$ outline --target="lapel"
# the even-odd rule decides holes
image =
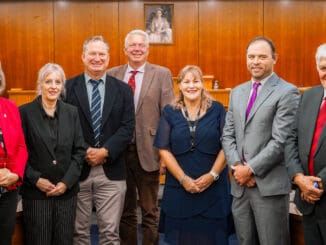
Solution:
[[[247,119],[246,124],[248,124],[251,120],[255,114],[258,109],[269,96],[273,93],[275,89],[278,84],[280,78],[274,73],[266,82],[262,88],[261,89],[260,93],[259,93],[250,113]]]
[[[38,97],[33,101],[33,106],[30,115],[34,115],[30,117],[35,129],[35,133],[39,135],[44,144],[48,150],[51,156],[55,159],[54,149],[52,148],[49,140],[50,140],[47,133],[48,131],[45,126],[44,119],[42,113],[41,107],[39,99],[41,99],[42,98]]]
[[[109,76],[106,76],[105,91],[105,95],[102,112],[102,127],[108,119],[110,113],[114,104],[115,99],[118,93],[118,89]]]
[[[315,126],[317,120],[320,107],[324,94],[323,88],[321,86],[321,89],[315,94],[317,95],[312,97],[310,103],[309,107],[311,108],[315,108],[315,110],[312,109],[308,111],[312,113],[311,117],[307,117],[313,120],[313,125]],[[326,129],[325,124],[319,138],[317,147],[314,155],[316,155],[323,144],[326,136]],[[309,141],[307,142],[312,142],[312,140],[314,133],[315,127],[310,127],[308,138]]]
[[[88,122],[91,126],[92,128],[92,123],[90,111],[89,102],[87,93],[87,89],[86,87],[84,74],[82,74],[76,81],[74,85],[74,87],[75,95],[78,101],[79,101],[80,107],[86,118]]]
[[[246,82],[242,88],[242,90],[238,96],[239,96],[239,101],[240,101],[239,105],[240,109],[240,117],[242,128],[246,127],[245,126],[246,120],[245,118],[246,110],[249,98],[252,85],[251,81]]]
[[[141,105],[144,101],[144,99],[148,91],[149,87],[153,80],[153,75],[154,77],[155,72],[152,65],[151,64],[147,62],[145,66],[143,79],[142,82],[141,88],[138,100],[138,102],[136,110],[136,114],[137,114]]]

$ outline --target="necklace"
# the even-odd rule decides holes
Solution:
[[[200,112],[202,107],[202,103],[200,103],[200,105],[199,109],[197,113],[196,119],[194,121],[190,120],[188,112],[186,106],[183,107],[184,113],[186,118],[190,133],[190,139],[191,147],[191,151],[194,151],[195,149],[195,143],[196,129],[200,115]]]

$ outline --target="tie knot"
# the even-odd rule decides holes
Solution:
[[[93,87],[97,87],[101,81],[101,78],[100,80],[96,80],[90,79],[90,81],[93,86]]]
[[[262,84],[259,82],[255,82],[253,85],[253,89],[255,89],[255,90]]]
[[[133,75],[131,76],[134,76],[139,72],[136,70],[134,70],[132,71],[129,72]]]

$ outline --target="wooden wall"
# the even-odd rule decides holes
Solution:
[[[206,75],[214,75],[220,82],[220,86],[224,88],[231,88],[248,79],[249,75],[246,68],[245,51],[248,41],[257,35],[264,35],[271,38],[275,42],[279,60],[275,67],[277,73],[289,81],[299,86],[311,86],[319,83],[316,71],[314,58],[316,47],[322,43],[326,42],[326,3],[322,0],[220,0],[216,1],[208,0],[196,1],[175,1],[165,2],[174,4],[174,14],[173,25],[174,43],[170,45],[151,45],[149,61],[170,68],[174,77],[185,64],[198,64]],[[144,29],[144,4],[149,1],[80,1],[47,0],[49,1],[0,1],[0,59],[7,78],[7,89],[19,87],[25,89],[34,89],[38,70],[44,64],[48,62],[56,62],[62,65],[66,72],[67,78],[82,72],[81,51],[83,41],[91,35],[102,34],[109,42],[111,47],[110,58],[110,67],[127,62],[122,49],[125,35],[131,30],[137,28]]]

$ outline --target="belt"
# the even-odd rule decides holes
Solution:
[[[137,149],[136,144],[129,144],[127,150],[130,152],[137,152]]]

